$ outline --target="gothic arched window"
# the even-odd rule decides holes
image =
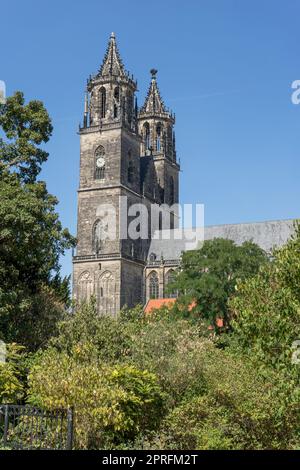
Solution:
[[[113,275],[110,271],[106,271],[98,277],[97,293],[97,300],[99,312],[103,314],[115,314],[115,303],[116,291],[115,293],[116,288],[115,279]]]
[[[80,302],[89,300],[89,299],[93,292],[93,285],[91,276],[89,272],[88,271],[84,271],[79,277],[78,282],[78,295],[77,300]]]
[[[150,299],[155,299],[159,298],[159,281],[157,273],[154,271],[150,273],[149,278],[149,295]]]
[[[174,282],[176,274],[174,270],[172,269],[168,271],[165,277],[165,285],[166,287]],[[177,291],[172,289],[171,291],[166,290],[168,291],[165,294],[170,298],[176,298],[177,296]]]
[[[130,124],[132,123],[133,111],[133,95],[130,93],[128,93],[127,96],[127,109],[128,123]]]
[[[104,179],[105,177],[105,150],[103,146],[98,146],[95,152],[95,179]]]
[[[172,157],[172,153],[173,139],[173,131],[171,126],[168,126],[167,131],[167,153],[169,157]]]
[[[159,124],[161,123],[157,124],[156,129],[156,151],[158,151],[158,153],[161,149],[161,124]]]
[[[116,104],[114,106],[114,118],[115,120],[118,116],[118,108]]]
[[[144,149],[145,153],[146,154],[150,147],[150,127],[148,122],[146,122],[143,126],[144,145]]]
[[[92,240],[93,250],[96,255],[100,252],[103,247],[104,236],[104,229],[102,220],[98,219],[94,224],[93,229]]]
[[[161,210],[159,213],[159,225],[158,229],[161,230],[162,230],[163,226],[163,216]]]
[[[114,90],[114,96],[115,100],[119,103],[120,93],[119,87],[116,87]]]
[[[105,118],[106,110],[106,91],[105,87],[101,87],[100,90],[100,116],[101,118]]]
[[[134,166],[133,164],[131,151],[129,149],[128,154],[128,165],[127,178],[129,183],[133,183],[134,177]]]
[[[169,182],[169,198],[170,204],[171,206],[174,202],[175,195],[174,186],[174,179],[171,175]]]

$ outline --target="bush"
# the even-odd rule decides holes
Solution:
[[[49,409],[63,408],[71,406],[75,408],[76,447],[81,448],[110,448],[127,439],[133,439],[138,432],[142,429],[146,432],[157,425],[163,406],[163,396],[154,374],[141,370],[129,365],[119,365],[113,366],[83,358],[85,349],[82,345],[76,347],[71,356],[64,353],[59,354],[53,349],[49,349],[42,354],[29,375],[29,402],[35,405]]]
[[[7,345],[7,354],[5,363],[0,363],[0,403],[15,403],[23,398],[24,394],[24,386],[22,382],[23,368],[22,359],[23,361],[23,350],[24,348],[16,344],[12,343]]]
[[[202,386],[202,392],[184,396],[182,401],[174,408],[170,410],[163,423],[159,432],[151,439],[146,440],[145,446],[149,448],[186,449],[262,449],[294,448],[299,442],[297,431],[299,427],[299,415],[296,401],[287,401],[277,385],[277,375],[270,373],[265,376],[258,374],[252,363],[243,358],[239,358],[225,351],[220,351],[213,345],[205,340],[199,354],[202,365],[202,372],[197,376]]]
[[[274,259],[271,266],[263,268],[254,278],[238,284],[235,297],[230,301],[231,314],[233,318],[232,325],[235,332],[235,339],[240,348],[259,363],[280,371],[290,379],[292,388],[300,381],[299,366],[292,364],[292,346],[294,341],[300,339],[300,226],[296,225],[296,234],[284,247],[274,252]]]

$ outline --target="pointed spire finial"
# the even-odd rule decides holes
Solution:
[[[151,76],[152,74],[152,79],[156,79],[156,75],[158,71],[157,69],[153,68],[150,70]]]
[[[165,107],[164,103],[160,95],[156,79],[157,69],[153,68],[150,71],[152,78],[150,85],[145,102],[142,108],[141,109],[141,113],[148,112],[166,113],[167,111]]]
[[[99,72],[99,76],[119,76],[124,77],[126,76],[126,72],[123,65],[117,46],[114,32],[111,32],[110,38],[104,59]]]

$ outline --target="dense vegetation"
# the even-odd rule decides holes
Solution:
[[[172,310],[162,309],[147,316],[140,305],[131,311],[125,308],[117,318],[98,316],[93,298],[89,303],[75,306],[72,313],[68,312],[69,299],[68,280],[60,278],[59,257],[75,240],[62,227],[55,211],[56,199],[48,194],[45,184],[36,180],[40,167],[48,155],[38,146],[49,139],[52,129],[48,115],[40,101],[25,105],[23,95],[18,93],[0,109],[0,122],[6,138],[0,140],[0,336],[7,344],[7,361],[0,364],[0,403],[30,403],[48,410],[73,406],[75,411],[75,448],[138,449],[298,449],[300,445],[299,381],[300,371],[295,343],[300,337],[300,227],[295,226],[295,236],[270,258],[258,247],[249,241],[238,248],[233,242],[219,239],[204,243],[202,250],[184,254],[182,262],[182,269],[171,288],[179,290],[179,300]],[[216,320],[219,316],[225,320],[225,328],[218,329]]]
[[[3,136],[0,140],[0,336],[7,341],[16,341],[34,350],[41,346],[55,331],[57,321],[62,318],[69,298],[69,280],[60,278],[59,257],[76,242],[66,229],[63,229],[55,209],[58,200],[48,192],[45,183],[37,179],[42,163],[48,159],[48,153],[39,146],[48,141],[52,131],[51,121],[46,110],[40,101],[31,101],[26,104],[22,93],[18,92],[8,99],[5,105],[0,105],[0,127]]]

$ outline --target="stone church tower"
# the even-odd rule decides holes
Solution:
[[[144,275],[152,233],[149,227],[147,239],[132,239],[121,235],[120,217],[124,211],[121,201],[126,197],[128,208],[137,203],[142,204],[149,210],[151,205],[173,204],[178,202],[178,178],[179,166],[176,161],[175,140],[173,129],[175,118],[166,108],[160,96],[156,81],[156,70],[151,70],[152,80],[145,103],[142,108],[138,109],[135,94],[138,85],[125,69],[118,51],[114,34],[112,33],[100,71],[88,80],[85,102],[83,125],[80,129],[80,183],[78,194],[77,252],[73,259],[73,297],[79,302],[95,295],[99,312],[115,315],[125,304],[131,307],[145,301],[145,284]],[[115,237],[108,237],[107,207],[112,208],[115,215]],[[135,217],[128,217],[125,229]]]

